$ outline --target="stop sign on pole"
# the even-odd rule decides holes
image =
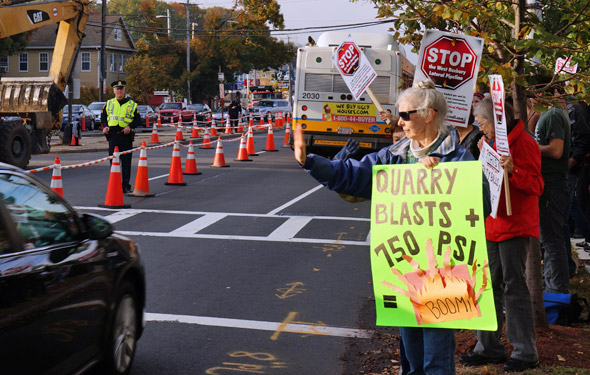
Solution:
[[[375,71],[362,51],[356,44],[350,35],[340,44],[332,56],[333,63],[337,68],[353,96],[358,100],[377,76]]]
[[[460,34],[456,34],[432,30],[426,30],[421,45],[419,60],[414,80],[429,80],[433,81],[437,89],[445,95],[449,109],[449,113],[446,119],[447,125],[467,126],[475,86],[483,47],[483,39]]]

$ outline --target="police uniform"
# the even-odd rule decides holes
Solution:
[[[134,129],[141,125],[142,121],[137,109],[137,105],[131,98],[126,98],[119,100],[113,98],[108,100],[102,111],[101,120],[103,127],[109,127],[109,131],[105,134],[109,142],[109,155],[113,154],[115,147],[118,147],[120,152],[133,149]],[[130,178],[132,154],[120,155],[123,191],[127,192],[131,191]],[[126,81],[115,81],[110,85],[114,88],[125,87]],[[130,127],[131,131],[128,135],[123,132],[125,127]]]

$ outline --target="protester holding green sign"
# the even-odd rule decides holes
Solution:
[[[406,137],[395,144],[379,151],[365,156],[359,161],[354,159],[342,160],[332,160],[313,154],[307,155],[302,129],[298,128],[294,131],[294,151],[296,159],[308,173],[326,187],[337,192],[363,198],[370,198],[373,186],[373,166],[377,165],[422,163],[424,167],[432,169],[440,162],[473,160],[472,156],[466,149],[459,145],[456,132],[450,132],[444,122],[448,109],[444,96],[436,90],[432,81],[415,82],[413,87],[402,92],[397,103],[400,117],[399,125],[403,127]],[[414,327],[400,327],[404,352],[409,362],[410,373],[444,375],[455,374],[455,365],[454,361],[455,343],[454,330],[435,328],[417,328],[414,323]],[[489,212],[489,201],[484,199],[485,215]],[[487,183],[484,178],[484,192]]]

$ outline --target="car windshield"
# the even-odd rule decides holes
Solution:
[[[81,105],[72,105],[72,111],[75,112],[81,112],[83,108]],[[65,112],[63,113],[68,113],[69,107],[67,106],[65,106],[63,110]]]
[[[190,104],[192,105],[188,105],[188,108],[195,111],[203,111],[205,110],[205,106],[202,104]]]
[[[253,106],[258,107],[272,107],[274,102],[273,101],[263,100],[254,104]]]
[[[105,104],[106,103],[92,103],[87,107],[91,110],[102,110]]]
[[[160,106],[160,109],[182,109],[182,104],[180,103],[165,103]]]
[[[138,111],[143,112],[150,112],[151,108],[149,106],[145,105],[140,105],[137,107]]]

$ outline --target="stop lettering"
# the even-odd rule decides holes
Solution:
[[[456,89],[466,82],[472,79],[476,73],[475,71],[477,60],[477,56],[469,44],[465,39],[455,37],[443,36],[425,47],[421,67],[422,72],[438,86],[450,89]]]
[[[345,42],[342,46],[337,53],[337,66],[340,71],[345,75],[353,75],[358,68],[360,63],[360,51],[357,47],[353,42]]]

